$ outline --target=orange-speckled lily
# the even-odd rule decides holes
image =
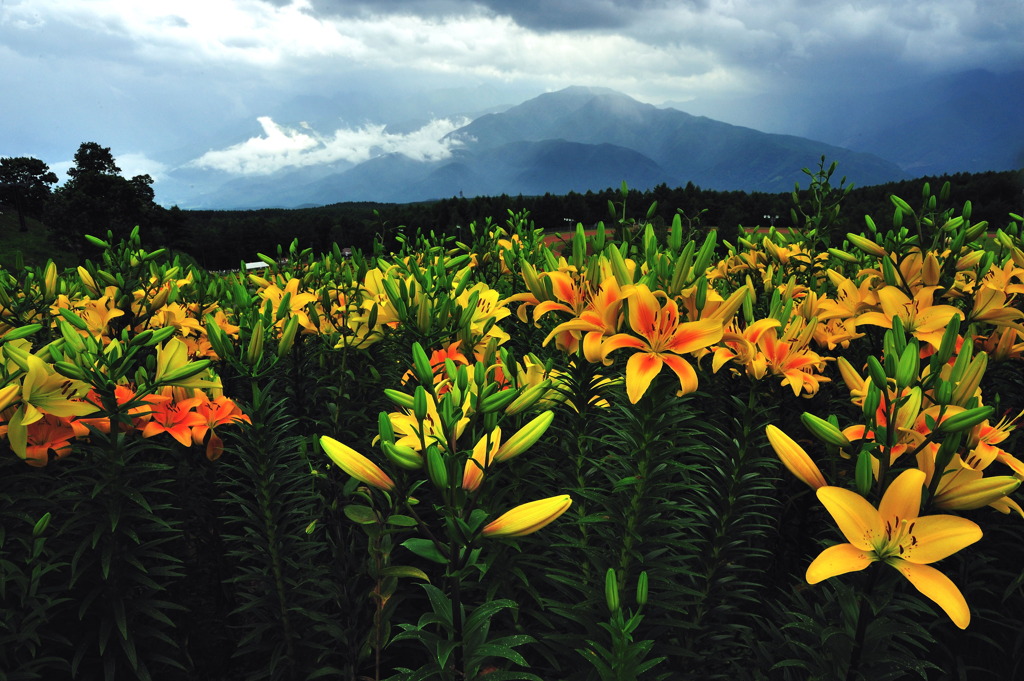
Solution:
[[[806,577],[811,584],[839,575],[864,569],[876,561],[884,562],[900,571],[922,594],[940,606],[957,626],[963,629],[970,623],[970,612],[964,597],[950,579],[929,564],[942,559],[979,540],[983,534],[980,527],[970,520],[950,515],[919,516],[922,488],[927,475],[919,469],[909,469],[900,474],[887,489],[877,510],[862,496],[845,488],[826,486],[817,490],[818,498],[833,517],[848,542],[827,548],[808,566]]]
[[[620,348],[632,348],[638,351],[631,355],[626,365],[626,387],[629,400],[635,404],[643,395],[656,375],[667,365],[679,378],[680,390],[676,393],[680,396],[697,390],[697,374],[691,365],[680,356],[709,346],[719,341],[723,335],[723,321],[719,319],[708,319],[692,322],[680,323],[677,303],[670,298],[662,305],[646,285],[637,284],[629,298],[629,325],[636,335],[618,333],[604,340],[601,346],[601,359],[607,363],[608,354]]]

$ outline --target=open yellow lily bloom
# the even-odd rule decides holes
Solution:
[[[925,473],[917,468],[902,472],[890,485],[877,510],[862,496],[844,488],[825,486],[817,490],[817,496],[832,516],[849,543],[835,545],[824,550],[808,567],[806,576],[808,583],[814,584],[831,577],[867,568],[872,562],[882,561],[897,569],[925,596],[939,605],[959,628],[965,629],[970,621],[970,611],[962,594],[949,578],[928,564],[942,559],[979,540],[983,534],[980,527],[970,520],[950,515],[918,516]]]

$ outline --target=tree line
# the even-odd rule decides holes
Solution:
[[[77,255],[88,255],[84,234],[125,236],[138,224],[147,246],[164,246],[190,256],[207,269],[229,269],[298,238],[300,246],[324,252],[334,244],[368,250],[376,239],[389,247],[402,232],[420,229],[451,234],[468,242],[470,224],[483,225],[490,219],[501,224],[510,214],[527,214],[537,227],[550,231],[569,231],[579,222],[589,227],[600,221],[612,224],[646,217],[657,226],[670,224],[678,213],[692,230],[715,227],[729,239],[742,226],[803,227],[801,205],[816,196],[828,196],[841,207],[829,228],[836,234],[862,230],[866,214],[879,223],[887,223],[893,210],[887,196],[895,194],[915,206],[926,182],[935,188],[949,181],[951,202],[972,201],[972,221],[988,220],[995,228],[1006,224],[1008,213],[1024,214],[1024,170],[943,175],[859,188],[833,179],[834,164],[826,171],[823,159],[817,174],[808,170],[809,185],[784,194],[703,189],[691,182],[681,187],[657,186],[644,192],[623,187],[561,195],[456,197],[409,204],[346,202],[310,208],[246,210],[184,210],[157,205],[149,174],[124,178],[109,148],[91,141],[81,144],[63,185],[43,161],[28,157],[0,158],[0,206],[18,214],[20,231],[28,231],[27,217],[42,223],[50,241]]]

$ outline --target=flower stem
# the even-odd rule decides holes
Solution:
[[[846,681],[854,681],[857,676],[857,671],[863,651],[863,646],[869,617],[870,597],[878,578],[879,570],[870,571],[865,589],[861,596],[853,647],[851,651],[850,660],[846,676]]]

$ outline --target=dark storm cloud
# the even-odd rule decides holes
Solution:
[[[621,29],[630,26],[647,11],[675,6],[685,6],[702,9],[707,7],[708,0],[516,0],[347,0],[311,0],[311,12],[318,16],[350,16],[410,14],[427,17],[439,17],[466,14],[484,13],[508,17],[520,26],[539,32]],[[292,0],[261,0],[278,7],[289,5]]]
[[[659,0],[523,0],[516,2],[506,2],[502,0],[480,0],[480,4],[486,6],[497,14],[508,16],[522,26],[538,31],[562,31],[629,28],[646,12],[673,6],[685,6],[701,9],[707,6],[706,0],[694,0],[671,2]]]

